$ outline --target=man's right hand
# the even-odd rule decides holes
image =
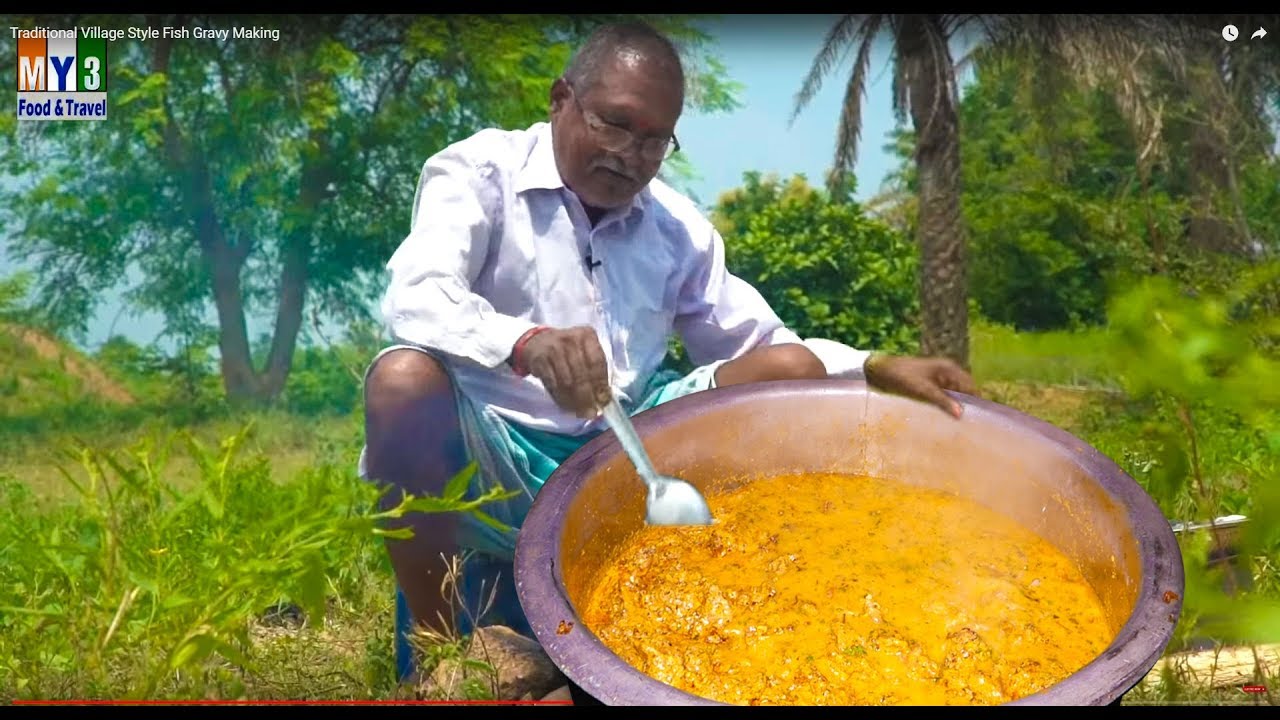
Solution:
[[[531,375],[538,377],[559,406],[582,418],[593,418],[612,398],[608,364],[594,328],[583,326],[564,329],[551,329],[541,332],[529,339],[523,349],[521,359]]]

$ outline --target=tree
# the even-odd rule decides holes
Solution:
[[[853,171],[861,122],[861,105],[873,42],[885,29],[891,41],[895,108],[901,122],[908,110],[913,122],[916,231],[921,253],[922,350],[927,354],[941,353],[968,364],[966,229],[960,211],[963,184],[954,71],[969,58],[953,62],[949,42],[966,35],[972,47],[1015,58],[1035,86],[1033,111],[1051,133],[1070,88],[1105,89],[1111,92],[1138,145],[1136,169],[1148,220],[1148,234],[1157,258],[1164,256],[1164,234],[1153,214],[1152,167],[1163,157],[1165,112],[1171,92],[1182,86],[1194,138],[1190,176],[1196,200],[1186,226],[1191,243],[1239,249],[1247,233],[1242,209],[1250,200],[1240,185],[1229,135],[1254,148],[1270,143],[1261,118],[1279,86],[1275,50],[1262,47],[1222,51],[1213,35],[1228,21],[1252,28],[1267,22],[1242,16],[1127,16],[1119,23],[1114,16],[1016,15],[845,15],[834,25],[797,97],[795,113],[799,113],[815,94],[837,58],[851,44],[858,50],[848,82],[836,145],[835,175]]]
[[[1273,158],[1272,103],[1280,92],[1280,53],[1272,43],[1222,42],[1219,30],[1228,22],[1244,28],[1273,25],[1272,18],[1245,15],[1127,16],[1121,24],[1112,16],[1064,15],[996,16],[987,28],[988,48],[1021,67],[1027,81],[1037,88],[1036,114],[1048,130],[1058,125],[1054,117],[1064,111],[1073,90],[1103,90],[1110,94],[1128,125],[1139,150],[1135,166],[1144,198],[1158,191],[1151,176],[1164,172],[1167,191],[1187,195],[1191,205],[1183,220],[1184,230],[1174,238],[1195,249],[1248,257],[1258,255],[1257,233],[1246,220],[1247,193],[1242,186],[1250,165]],[[1173,251],[1152,221],[1149,236],[1157,255],[1157,271],[1164,272],[1162,256]]]
[[[1165,87],[1178,114],[1168,131],[1175,137],[1188,138],[1189,150],[1186,156],[1186,176],[1192,200],[1191,213],[1186,222],[1186,241],[1195,248],[1253,258],[1259,254],[1257,235],[1246,216],[1242,176],[1252,161],[1274,157],[1275,133],[1267,102],[1280,95],[1280,54],[1272,44],[1220,42],[1217,36],[1206,34],[1187,38],[1174,75]],[[1244,21],[1239,25],[1247,31],[1251,26]]]
[[[861,104],[870,67],[872,45],[882,30],[887,30],[893,44],[894,110],[901,122],[909,112],[915,132],[915,159],[918,181],[917,240],[920,252],[921,353],[949,357],[966,368],[969,364],[966,239],[960,211],[961,176],[955,64],[949,44],[952,38],[977,15],[844,15],[831,30],[797,96],[795,112],[797,116],[820,89],[822,80],[849,45],[856,44],[857,54],[848,82],[838,132],[832,181],[836,185],[854,168],[861,125]]]
[[[40,17],[11,23],[21,27],[269,27],[280,31],[279,41],[257,39],[201,40],[166,37],[112,42],[109,52],[109,120],[89,123],[34,123],[18,128],[12,115],[0,117],[0,165],[19,185],[0,194],[0,208],[14,256],[37,263],[40,303],[48,323],[80,332],[103,292],[118,285],[132,267],[144,278],[127,296],[134,306],[163,312],[171,331],[198,332],[211,301],[217,320],[217,342],[225,391],[230,399],[273,400],[285,385],[306,306],[338,316],[362,313],[376,293],[376,275],[403,236],[419,168],[429,155],[487,125],[519,127],[546,117],[550,82],[561,72],[573,48],[603,17],[535,16],[278,16],[268,19],[221,16]],[[651,20],[686,45],[694,87],[690,102],[715,109],[735,102],[701,48],[706,39],[688,20]],[[273,307],[272,338],[263,364],[254,366],[246,315]],[[0,49],[13,53],[13,39],[5,37]]]
[[[963,60],[975,71],[961,104],[962,206],[972,254],[982,260],[970,269],[970,293],[984,316],[1029,330],[1103,321],[1107,286],[1154,273],[1170,274],[1195,293],[1220,291],[1239,273],[1240,259],[1206,250],[1204,227],[1247,226],[1254,238],[1275,237],[1276,167],[1267,130],[1255,118],[1264,114],[1258,104],[1276,98],[1274,72],[1259,67],[1248,90],[1227,94],[1216,65],[1203,62],[1204,33],[1188,32],[1185,18],[1133,16],[1126,23],[1090,16],[1001,16],[982,16],[982,44]],[[888,180],[889,190],[868,204],[908,231],[918,177],[912,160],[913,134],[901,128],[888,149],[904,161]],[[1237,68],[1256,63],[1261,44],[1235,58]],[[1234,202],[1209,203],[1206,198],[1225,198],[1232,187],[1241,209],[1229,210]],[[1242,74],[1237,69],[1225,77],[1243,86]],[[1218,88],[1210,104],[1206,88]]]
[[[1167,191],[1168,173],[1158,167],[1148,183],[1154,188],[1144,195],[1134,191],[1139,183],[1135,160],[1140,150],[1111,94],[1065,84],[1054,90],[1053,113],[1041,113],[1044,78],[1025,74],[1026,58],[980,53],[960,107],[963,178],[962,206],[973,255],[969,291],[975,306],[986,318],[1024,330],[1071,328],[1104,322],[1108,292],[1114,285],[1153,273],[1155,255],[1146,235],[1170,236],[1179,229],[1180,202]]]

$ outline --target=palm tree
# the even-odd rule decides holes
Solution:
[[[1259,26],[1275,25],[1275,16],[1113,16],[1011,15],[986,24],[985,31],[989,49],[1021,63],[1044,96],[1035,106],[1042,116],[1051,119],[1057,90],[1069,83],[1081,88],[1108,90],[1128,122],[1139,151],[1136,170],[1145,194],[1154,164],[1185,165],[1180,189],[1188,195],[1191,206],[1184,239],[1193,248],[1246,255],[1253,254],[1238,176],[1244,158],[1270,156],[1274,139],[1268,103],[1280,93],[1280,52],[1273,43],[1223,42],[1219,29],[1230,21],[1246,33]],[[1186,147],[1185,157],[1168,158],[1173,147]],[[1164,254],[1160,238],[1152,236],[1157,259]]]
[[[1245,214],[1240,174],[1248,159],[1271,156],[1275,139],[1269,103],[1280,90],[1280,56],[1273,43],[1245,42],[1226,43],[1213,31],[1185,36],[1182,44],[1186,49],[1172,87],[1180,93],[1185,109],[1185,124],[1190,126],[1188,169],[1193,215],[1188,219],[1186,241],[1193,247],[1251,257],[1257,252]],[[1244,17],[1234,20],[1245,38],[1262,21]]]
[[[949,357],[967,369],[969,362],[966,237],[960,213],[960,154],[957,112],[958,91],[950,41],[980,16],[970,15],[868,15],[844,15],[832,28],[798,94],[793,120],[811,100],[838,57],[851,45],[857,45],[857,57],[846,88],[843,111],[839,125],[831,183],[841,183],[854,168],[861,127],[861,108],[874,40],[885,30],[892,41],[893,107],[900,122],[909,114],[914,128],[918,195],[917,238],[921,255],[921,354]]]
[[[846,87],[831,179],[836,184],[854,169],[861,126],[861,109],[874,41],[884,32],[890,40],[894,111],[901,123],[909,113],[915,138],[916,230],[921,259],[922,354],[947,356],[968,367],[967,242],[960,209],[961,186],[957,73],[980,48],[1017,57],[1032,74],[1043,101],[1035,106],[1048,118],[1060,90],[1069,84],[1111,90],[1139,145],[1137,172],[1145,193],[1151,168],[1165,150],[1167,87],[1156,87],[1162,76],[1189,87],[1191,105],[1202,109],[1195,147],[1200,160],[1193,159],[1191,171],[1195,195],[1228,194],[1237,233],[1242,222],[1227,134],[1228,120],[1239,107],[1258,108],[1280,85],[1272,48],[1261,44],[1224,51],[1212,38],[1227,20],[1246,28],[1266,24],[1261,18],[1188,16],[1006,15],[843,15],[831,29],[797,95],[793,121],[817,93],[825,76],[850,46],[856,46],[856,57]],[[968,55],[953,60],[951,42],[964,37],[972,49]],[[1258,55],[1268,53],[1266,80],[1260,80]],[[1253,72],[1239,72],[1247,52]],[[1200,59],[1198,76],[1188,57]],[[1162,239],[1151,237],[1158,256]],[[1197,171],[1197,166],[1216,168],[1218,172]],[[1198,202],[1207,213],[1208,200]]]
[[[1080,15],[999,15],[984,19],[983,30],[986,42],[981,51],[989,60],[1017,64],[1032,89],[1030,111],[1054,139],[1059,106],[1070,94],[1071,89],[1108,91],[1120,115],[1126,120],[1135,149],[1135,179],[1148,208],[1147,233],[1157,272],[1162,270],[1167,245],[1149,211],[1153,171],[1166,155],[1167,99],[1158,86],[1160,73],[1175,73],[1180,66],[1179,49],[1185,47],[1185,37],[1172,32],[1175,24],[1166,16],[1129,16],[1120,21],[1114,16]]]

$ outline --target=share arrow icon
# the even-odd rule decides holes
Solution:
[[[1252,34],[1250,39],[1255,39],[1265,37],[1266,33],[1267,35],[1265,28],[1261,27]]]

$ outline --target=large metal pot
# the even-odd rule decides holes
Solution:
[[[1021,704],[1101,705],[1116,702],[1154,666],[1169,642],[1181,609],[1184,580],[1180,551],[1169,523],[1142,488],[1108,458],[1064,430],[999,404],[955,394],[965,407],[963,420],[950,419],[936,407],[873,391],[860,381],[825,380],[765,383],[722,388],[679,398],[636,416],[635,423],[659,471],[685,478],[708,492],[728,478],[746,473],[843,472],[883,477],[956,491],[1023,523],[1075,559],[1102,601],[1116,635],[1104,652],[1082,669],[1052,687],[1017,701]],[[616,546],[643,523],[644,488],[612,433],[603,433],[570,457],[540,490],[518,538],[514,567],[518,594],[534,633],[553,661],[579,691],[606,705],[675,705],[716,704],[646,676],[610,651],[580,621],[574,606],[584,601],[590,580]]]

